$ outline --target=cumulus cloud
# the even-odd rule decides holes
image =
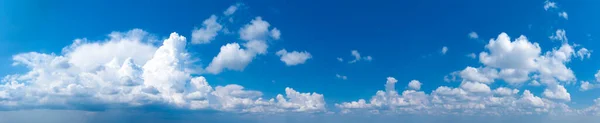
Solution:
[[[241,86],[236,84],[214,87],[210,86],[205,78],[201,76],[193,76],[187,69],[194,66],[189,54],[186,50],[186,38],[176,33],[172,33],[158,48],[148,42],[152,40],[147,33],[137,29],[125,33],[115,32],[111,34],[107,40],[94,42],[85,42],[78,40],[72,45],[65,48],[61,55],[39,53],[35,52],[18,54],[13,57],[16,65],[24,65],[30,70],[26,73],[4,76],[0,85],[0,110],[17,110],[30,108],[41,109],[62,109],[83,110],[135,108],[142,108],[148,106],[158,106],[165,109],[190,110],[214,110],[238,112],[326,112],[323,95],[316,93],[302,93],[289,88],[285,89],[285,95],[278,94],[276,98],[266,100],[262,99],[262,93],[258,91],[246,90]],[[78,61],[80,55],[73,54],[89,53],[87,59],[97,59],[91,63],[83,64]],[[116,50],[122,53],[110,53]],[[121,48],[124,46],[132,46],[128,48]],[[149,57],[140,57],[149,55]]]
[[[258,55],[263,55],[267,53],[268,46],[265,40],[270,40],[276,38],[278,39],[280,37],[271,37],[269,30],[270,25],[267,21],[263,21],[261,17],[257,17],[251,21],[251,22],[240,29],[240,38],[246,41],[243,45],[245,48],[241,47],[239,43],[229,43],[225,45],[220,48],[220,52],[213,59],[206,69],[207,72],[215,74],[219,74],[225,69],[241,71]]]
[[[448,47],[444,46],[443,46],[441,50],[442,55],[443,54],[446,54],[447,50],[448,52]]]
[[[560,12],[558,13],[559,17],[561,17],[567,20],[568,20],[568,16],[567,12],[563,11],[564,12]]]
[[[568,42],[567,36],[566,35],[566,31],[563,29],[557,29],[555,33],[552,36],[548,37],[552,40],[556,40],[566,42]]]
[[[422,83],[417,80],[411,80],[408,85],[409,88],[415,90],[420,90]]]
[[[222,25],[217,22],[218,17],[214,15],[211,15],[208,19],[204,20],[201,28],[195,29],[192,32],[192,36],[191,43],[194,44],[204,44],[209,43],[213,40],[214,40],[218,33],[223,27]]]
[[[546,0],[548,1],[545,1],[544,8],[547,12],[549,9],[553,9],[558,8],[555,2],[550,1]]]
[[[354,58],[355,59],[348,62],[349,63],[355,63],[362,60],[371,61],[372,61],[372,57],[370,56],[361,57],[361,55],[357,50],[353,50],[352,49],[351,54]],[[339,58],[338,59],[339,61],[343,61],[343,59]]]
[[[395,89],[394,84],[398,82],[396,79],[389,77],[385,85],[385,90],[378,91],[370,100],[360,99],[357,101],[346,102],[335,104],[336,107],[341,109],[343,113],[352,113],[356,112],[377,113],[414,114],[437,115],[512,115],[519,114],[523,115],[532,114],[559,114],[573,112],[565,103],[556,102],[533,95],[529,90],[525,90],[522,95],[518,95],[519,90],[502,87],[496,88],[492,92],[488,85],[472,82],[466,82],[461,84],[460,88],[455,88],[444,86],[439,87],[429,94],[420,91],[410,90],[404,90],[401,95]]]
[[[304,64],[307,60],[312,58],[311,54],[305,51],[301,52],[296,51],[288,52],[287,50],[283,49],[277,52],[276,51],[276,55],[280,56],[280,60],[284,62],[287,66],[292,66],[300,64]]]
[[[543,93],[543,96],[548,98],[550,99],[554,99],[564,101],[569,101],[571,100],[570,95],[564,87],[565,86],[559,85],[549,85],[548,88],[545,89]]]
[[[469,38],[474,39],[478,39],[479,37],[477,33],[475,32],[471,32],[468,34]]]

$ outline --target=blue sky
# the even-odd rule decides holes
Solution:
[[[79,122],[93,122],[118,116],[129,121],[145,121],[129,117],[157,117],[163,121],[190,122],[205,118],[189,118],[196,116],[220,116],[208,120],[214,122],[299,122],[290,119],[308,117],[333,122],[355,115],[381,122],[408,115],[419,117],[434,116],[458,121],[474,115],[494,116],[499,119],[532,116],[529,121],[540,122],[545,116],[566,115],[565,122],[575,117],[597,115],[600,102],[594,100],[600,96],[600,61],[596,60],[594,51],[598,48],[597,40],[600,17],[596,14],[598,1],[558,1],[530,0],[485,1],[473,0],[448,1],[438,0],[412,1],[280,1],[276,0],[250,1],[209,0],[203,1],[161,1],[157,0],[95,1],[62,0],[56,1],[26,0],[0,2],[0,48],[4,50],[0,54],[0,109],[7,117],[0,116],[0,122],[25,122],[26,119],[8,116],[29,112],[42,115],[54,112],[71,113],[86,112],[85,119]],[[436,122],[415,118],[411,122]],[[57,123],[61,116],[53,116]],[[253,116],[269,118],[257,120]],[[278,113],[286,115],[269,116]],[[167,112],[184,112],[171,114]]]

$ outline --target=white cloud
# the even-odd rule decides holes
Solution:
[[[276,40],[280,39],[281,32],[276,28],[274,28],[269,32],[271,33],[270,36],[272,37]]]
[[[444,46],[443,48],[442,46],[441,52],[442,54],[446,54],[447,50],[448,52],[448,47]]]
[[[580,58],[580,60],[583,60],[587,58],[589,59],[591,56],[591,51],[589,51],[589,50],[585,48],[582,48],[578,50],[575,56]]]
[[[485,84],[473,82],[464,82],[459,86],[466,91],[474,93],[489,93],[491,92],[490,87]]]
[[[520,91],[516,89],[512,89],[504,87],[498,87],[500,88],[496,88],[493,92],[494,92],[494,94],[501,96],[511,96],[516,94]]]
[[[342,75],[338,74],[336,74],[336,78],[344,80],[347,80],[347,76]]]
[[[429,94],[420,91],[406,90],[400,94],[395,89],[394,84],[398,81],[390,77],[385,85],[387,89],[378,91],[370,100],[360,99],[356,101],[346,102],[335,104],[336,107],[341,109],[342,113],[364,112],[368,113],[409,114],[442,115],[474,115],[478,116],[485,115],[509,115],[554,114],[567,113],[572,111],[564,103],[560,103],[534,96],[529,90],[525,90],[522,95],[518,95],[519,90],[503,87],[497,88],[492,92],[490,88],[485,84],[469,82],[463,83],[460,88],[454,88],[443,86],[439,87]]]
[[[597,87],[597,85],[593,84],[589,83],[591,82],[586,81],[582,81],[580,86],[580,90],[583,91],[591,90],[592,89]]]
[[[187,69],[193,67],[191,58],[186,50],[186,38],[174,32],[157,48],[152,45],[146,45],[147,38],[140,35],[133,35],[122,33],[113,33],[109,40],[96,43],[88,43],[77,41],[72,45],[66,48],[62,55],[46,54],[33,52],[14,55],[15,65],[25,65],[30,70],[26,73],[6,76],[0,83],[0,109],[15,110],[32,107],[43,108],[85,110],[87,106],[104,107],[108,109],[137,108],[142,108],[146,106],[159,106],[167,109],[190,110],[215,110],[237,112],[326,112],[323,95],[316,93],[301,93],[289,88],[285,89],[286,94],[266,100],[261,99],[262,93],[258,91],[246,90],[241,86],[234,84],[212,88],[203,76],[194,77]],[[73,54],[91,52],[86,50],[95,50],[92,52],[102,52],[98,56],[88,55],[89,58],[113,57],[112,59],[103,63],[98,63],[98,69],[88,69],[89,65],[81,65],[69,62],[73,59]],[[123,45],[113,45],[112,44],[133,43],[126,46],[148,46],[155,50],[151,52],[143,52],[151,55],[148,60],[142,59],[137,60],[135,56],[144,54],[126,54],[140,49],[129,48],[121,53],[108,54]],[[239,49],[239,45],[231,44],[223,47],[234,47],[231,49]],[[88,47],[95,44],[98,48],[82,49],[82,47]],[[127,57],[121,61],[120,57]],[[134,31],[143,32],[139,29]]]
[[[204,44],[209,43],[213,40],[214,40],[218,33],[223,27],[222,25],[217,22],[218,17],[214,15],[211,15],[208,19],[204,20],[201,28],[195,29],[192,32],[192,36],[191,43],[194,44]]]
[[[600,70],[597,70],[599,71],[595,74],[594,75],[596,81],[599,82],[600,82]]]
[[[229,16],[235,13],[242,4],[238,3],[239,4],[232,5],[226,9],[223,13],[225,16]]]
[[[239,47],[241,46],[237,43],[230,43],[225,45],[221,47],[218,55],[213,58],[213,59],[206,69],[208,73],[218,74],[224,70],[222,69],[227,69],[232,70],[241,71],[258,55],[262,55],[267,54],[268,44],[264,41],[275,38],[270,36],[269,30],[270,25],[269,23],[261,19],[261,17],[257,17],[251,21],[251,22],[240,29],[240,38],[246,41],[248,41],[242,45],[246,48]]]
[[[213,58],[212,62],[210,63],[206,69],[209,72],[215,74],[221,73],[223,69],[228,69],[241,71],[242,70],[252,61],[257,54],[244,49],[241,49],[239,44],[235,43],[231,43],[221,47],[220,50],[219,54]]]
[[[555,84],[557,85],[550,85],[544,90],[543,95],[545,97],[550,99],[554,99],[563,101],[567,101],[567,102],[571,100],[570,95],[564,87],[564,86]]]
[[[251,21],[250,24],[248,24],[241,28],[239,32],[240,33],[240,37],[241,39],[249,41],[254,40],[267,40],[271,34],[269,31],[270,24],[266,21],[262,20],[262,18],[261,17],[257,17]]]
[[[559,8],[557,7],[555,2],[550,1],[546,0],[548,1],[545,1],[544,9],[547,11],[552,8],[552,9]]]
[[[372,61],[373,58],[371,56],[361,57],[361,55],[357,50],[353,50],[352,49],[351,54],[354,58],[355,59],[348,62],[349,63],[356,63],[357,61],[361,61],[363,59],[367,61]],[[340,60],[342,58],[337,59],[340,61],[344,61],[342,60],[344,59]]]
[[[422,83],[421,83],[417,80],[411,80],[408,85],[409,88],[415,90],[420,90]]]
[[[484,68],[475,68],[468,66],[468,67],[461,71],[460,72],[459,74],[462,79],[466,81],[470,81],[479,82],[483,83],[490,84],[494,82],[494,79],[498,77],[498,71],[494,70],[496,69]]]
[[[474,39],[478,39],[479,37],[477,33],[475,32],[471,32],[468,34],[469,38]]]
[[[568,20],[568,16],[567,12],[563,11],[564,12],[560,12],[558,13],[559,17],[561,17],[567,20]]]
[[[292,66],[300,64],[304,64],[307,60],[312,58],[311,54],[305,51],[301,52],[295,51],[289,52],[284,49],[283,49],[277,52],[276,51],[276,55],[280,56],[280,60],[284,62],[287,66]]]
[[[566,35],[566,31],[563,29],[557,29],[555,33],[552,36],[548,37],[552,40],[556,40],[564,42],[568,42],[567,36]]]

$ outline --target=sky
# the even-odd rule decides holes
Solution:
[[[362,1],[357,0],[333,1],[305,0],[301,1],[279,0],[176,0],[172,1],[152,0],[114,0],[92,1],[70,0],[5,0],[0,2],[0,82],[0,122],[205,122],[226,123],[249,122],[253,123],[342,122],[400,122],[404,123],[445,122],[475,123],[483,120],[491,122],[598,122],[600,110],[600,62],[595,55],[600,46],[596,37],[600,35],[600,15],[596,14],[600,1],[534,0],[482,1],[478,0]]]

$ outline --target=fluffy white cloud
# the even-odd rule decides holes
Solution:
[[[347,62],[350,63],[356,63],[356,62],[364,59],[364,60],[368,61],[372,61],[372,57],[370,56],[361,57],[361,55],[357,50],[353,50],[352,49],[351,54],[354,58],[354,60]],[[340,58],[337,60],[344,61],[342,60],[344,59],[340,60],[342,58]]]
[[[275,39],[279,39],[279,37],[273,37],[269,31],[270,24],[266,21],[263,21],[261,17],[257,17],[251,21],[251,22],[240,29],[240,38],[246,41],[248,41],[242,45],[246,48],[239,47],[241,46],[237,43],[230,43],[225,45],[220,48],[220,52],[213,59],[206,69],[206,71],[210,73],[217,74],[221,72],[225,69],[241,71],[258,55],[263,55],[267,53],[268,46],[265,40]],[[279,32],[276,28],[271,31],[276,30]]]
[[[494,89],[493,93],[487,85],[479,83],[469,82],[463,83],[460,88],[454,88],[443,86],[439,87],[429,94],[420,91],[408,90],[403,91],[401,95],[396,91],[394,85],[398,81],[393,78],[388,78],[385,91],[379,91],[369,100],[361,99],[354,101],[335,104],[336,107],[341,109],[342,113],[362,112],[379,113],[413,114],[444,115],[513,115],[517,114],[521,115],[534,114],[559,114],[573,112],[570,108],[563,103],[559,103],[555,102],[535,96],[528,90],[525,90],[522,95],[518,95],[519,90],[502,87]]]
[[[285,89],[286,94],[267,100],[261,99],[262,93],[258,91],[246,90],[240,85],[230,85],[213,87],[209,85],[205,78],[201,76],[195,77],[187,70],[194,65],[186,50],[186,38],[173,32],[158,48],[146,43],[152,39],[144,36],[150,36],[146,34],[140,35],[143,31],[135,29],[127,33],[112,33],[109,40],[92,43],[78,41],[65,49],[62,55],[46,54],[33,52],[14,55],[15,65],[24,65],[28,67],[29,71],[23,74],[10,75],[3,78],[0,85],[0,109],[9,110],[18,110],[24,108],[43,108],[85,110],[97,107],[105,109],[120,108],[142,108],[146,106],[159,106],[166,109],[191,110],[215,110],[239,112],[326,112],[323,95],[316,93],[301,93],[289,88]],[[90,59],[99,59],[97,67],[89,64],[81,64],[72,58],[84,57],[70,54],[76,54],[92,52],[87,50],[94,50],[93,52],[101,52],[86,56]],[[141,48],[148,46],[152,51],[145,54],[134,54],[141,49],[131,48],[123,48],[121,53],[111,53],[123,46],[113,44],[128,44],[124,46],[142,46]],[[104,57],[112,59],[100,64]],[[148,59],[136,55],[149,55]],[[98,48],[82,49],[91,46]]]
[[[567,36],[566,35],[566,31],[563,29],[557,29],[555,33],[552,36],[548,37],[552,40],[556,40],[566,42],[568,42]]]
[[[464,82],[459,86],[466,91],[474,93],[489,93],[491,92],[490,87],[485,84],[473,82]]]
[[[567,12],[563,11],[564,12],[560,12],[558,13],[559,17],[561,17],[568,20],[568,16]]]
[[[548,1],[545,1],[544,8],[546,11],[552,8],[553,9],[558,8],[555,2],[550,1],[546,0]]]
[[[342,75],[338,74],[336,74],[336,78],[338,78],[343,80],[347,80],[347,76]]]
[[[415,90],[420,90],[422,83],[417,80],[411,80],[408,85],[409,88]]]
[[[304,64],[307,60],[312,58],[311,54],[305,51],[301,52],[296,51],[288,52],[287,50],[283,49],[277,52],[276,51],[276,55],[280,56],[280,60],[284,62],[287,66],[292,66],[300,64]]]
[[[576,57],[579,57],[581,61],[582,60],[583,60],[587,58],[589,59],[591,56],[591,51],[589,51],[589,50],[585,48],[582,48],[578,50],[576,54]]]
[[[501,96],[511,96],[516,94],[520,91],[516,89],[512,89],[504,87],[498,87],[500,88],[496,88],[493,92],[495,94]]]
[[[206,69],[209,72],[215,74],[221,73],[223,69],[228,69],[241,71],[242,70],[252,61],[257,54],[254,52],[249,51],[245,49],[241,49],[240,45],[236,43],[231,43],[221,47],[218,55],[214,57],[212,61]]]
[[[478,39],[479,37],[477,33],[475,32],[471,32],[468,34],[469,38],[474,39]]]
[[[475,68],[468,66],[468,67],[461,71],[460,72],[459,74],[462,79],[466,81],[471,81],[485,83],[490,84],[495,81],[493,80],[498,77],[498,71],[494,69],[486,68]]]
[[[582,81],[580,86],[580,90],[582,91],[586,91],[597,87],[595,86],[597,85],[593,84],[589,83],[591,82],[586,81]]]
[[[443,46],[441,50],[442,55],[443,54],[446,54],[447,50],[448,52],[448,47],[444,46]]]
[[[564,101],[569,101],[571,100],[570,95],[564,87],[565,86],[559,85],[549,85],[545,90],[544,89],[543,96],[550,99],[554,99]]]
[[[201,28],[196,29],[192,30],[192,36],[191,43],[196,44],[204,44],[209,43],[217,36],[219,31],[223,28],[223,26],[217,22],[218,17],[214,15],[211,15],[208,19],[204,20]]]

